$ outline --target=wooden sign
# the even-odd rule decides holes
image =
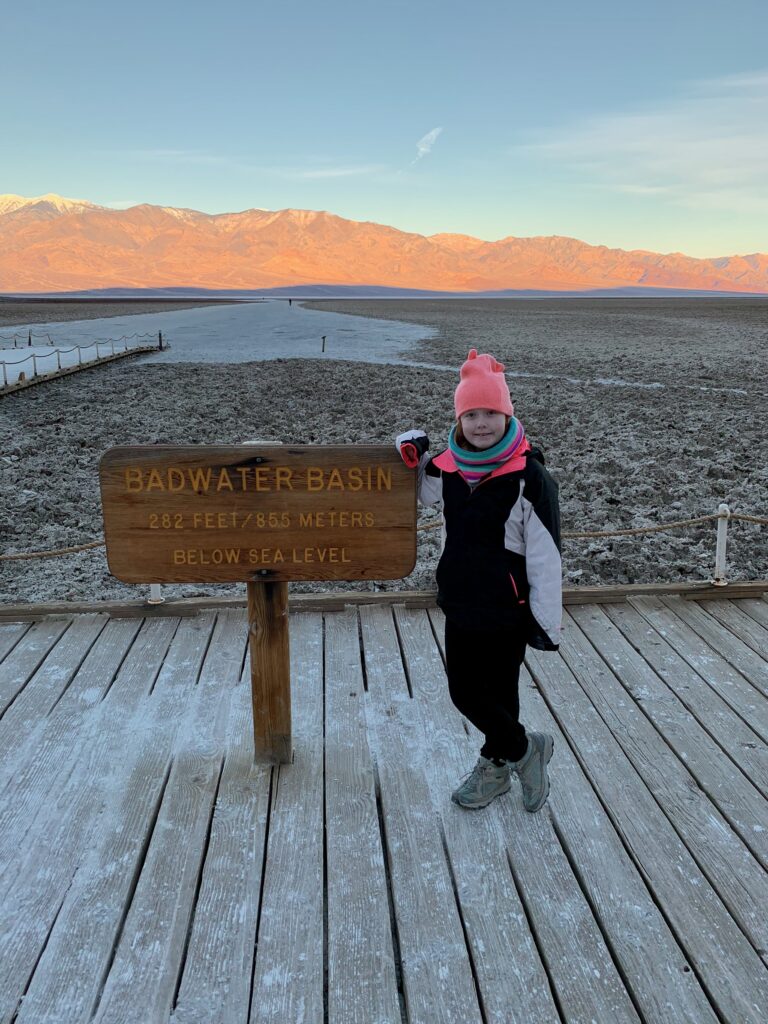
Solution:
[[[416,474],[404,465],[394,448],[378,446],[250,446],[120,447],[109,450],[100,461],[100,476],[108,565],[113,575],[127,583],[344,580],[401,578],[411,573],[416,561]]]
[[[416,476],[390,447],[350,446],[346,447],[249,445],[245,446],[123,447],[108,450],[99,466],[108,565],[114,576],[127,583],[246,581],[255,755],[260,762],[285,763],[292,759],[289,633],[287,580],[398,579],[412,572],[416,557]]]

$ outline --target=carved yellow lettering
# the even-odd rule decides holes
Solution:
[[[351,527],[362,527],[362,513],[358,512],[351,512]]]
[[[348,486],[350,490],[355,491],[361,490],[364,486],[362,472],[359,467],[351,467],[348,471]]]
[[[212,471],[210,467],[204,468],[188,469],[188,478],[193,489],[199,492],[207,492],[210,487],[211,475]]]
[[[371,512],[365,512],[365,523],[366,527],[373,527],[375,524],[375,515]]]
[[[269,469],[266,467],[258,467],[254,469],[254,476],[257,491],[266,491],[270,490],[269,481]]]
[[[328,490],[333,489],[345,490],[345,486],[339,468],[333,468],[330,472],[326,487]]]
[[[299,523],[300,527],[305,528],[311,528],[313,525],[313,513],[299,513]]]
[[[146,490],[149,491],[154,489],[165,490],[165,486],[158,470],[155,469],[150,470],[146,484]]]
[[[172,492],[177,492],[185,489],[185,480],[183,471],[174,467],[170,467],[167,472],[167,480],[168,490]]]
[[[308,491],[323,490],[324,482],[324,478],[323,469],[319,467],[308,467],[306,472],[307,488]]]
[[[342,563],[349,563],[353,560],[347,555],[347,549],[343,547],[341,550],[341,555],[342,555],[341,559]]]
[[[273,556],[273,560],[272,558],[273,563],[281,563],[285,560],[281,549],[278,548],[274,550]]]
[[[391,490],[392,485],[391,480],[391,469],[382,467],[377,467],[377,490]]]
[[[135,492],[143,490],[144,485],[142,471],[138,468],[125,468],[125,482],[126,490],[130,492]]]
[[[288,467],[277,467],[275,471],[277,489],[280,490],[284,484],[287,489],[291,490],[293,489],[292,478],[292,470]]]
[[[183,549],[175,549],[173,552],[173,565],[182,565],[186,564],[186,551]]]
[[[234,488],[228,471],[226,468],[222,468],[219,472],[217,487],[217,492],[226,489],[233,492]]]

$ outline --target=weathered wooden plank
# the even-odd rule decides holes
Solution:
[[[78,616],[50,653],[37,671],[7,710],[0,721],[0,749],[4,751],[3,761],[10,761],[20,746],[27,744],[32,734],[42,726],[46,717],[74,678],[88,653],[107,623],[106,617],[99,615]]]
[[[738,672],[714,649],[706,644],[690,625],[674,614],[657,598],[633,599],[631,603],[689,664],[751,727],[764,741],[768,742],[768,703],[749,681]]]
[[[665,606],[686,623],[711,647],[725,659],[764,696],[768,698],[768,662],[737,636],[706,611],[706,604],[699,605],[694,602],[685,602],[678,598],[667,598],[662,599]]]
[[[679,729],[674,749],[666,743],[634,700],[630,698],[609,667],[612,662],[622,674],[629,672],[630,652],[618,642],[613,628],[596,608],[590,613],[599,628],[601,619],[606,624],[599,634],[599,654],[578,625],[575,616],[566,613],[565,620],[571,626],[563,652],[564,659],[586,694],[703,872],[730,912],[757,948],[768,948],[768,921],[764,911],[768,903],[768,874],[701,788],[697,779],[677,755],[681,744],[695,752],[695,737],[685,743],[684,727]],[[768,820],[768,804],[756,793],[758,823]],[[727,762],[727,758],[715,747],[711,775],[716,776],[719,762]],[[759,848],[764,861],[768,852],[764,838]],[[703,752],[696,764],[700,769],[707,755]]]
[[[434,799],[442,817],[462,915],[472,949],[473,961],[487,1021],[508,1024],[515,1022],[573,1020],[594,1018],[615,1021],[639,1020],[580,887],[552,829],[548,812],[533,816],[525,814],[516,791],[500,799],[484,811],[465,811],[450,802],[450,792],[459,777],[476,758],[482,741],[473,728],[468,738],[459,713],[450,702],[442,660],[426,612],[395,611],[405,660],[420,710]],[[558,1012],[549,984],[557,993]]]
[[[765,743],[714,689],[692,668],[639,612],[630,605],[605,607],[605,614],[618,628],[644,660],[649,664],[690,713],[715,740],[750,781],[764,796],[768,796],[768,750]]]
[[[271,783],[272,767],[254,762],[250,677],[241,680],[234,692],[229,736],[231,747],[227,752],[217,797],[199,893],[196,903],[181,984],[171,1021],[175,1024],[228,1024],[249,1019],[251,986]]]
[[[682,782],[684,798],[688,807],[697,786],[711,799],[764,868],[768,868],[768,804],[763,796],[727,756],[696,719],[661,680],[599,606],[571,610],[571,618],[593,645],[623,687],[685,766]],[[606,702],[615,705],[620,693],[609,678],[608,686],[601,687]],[[646,746],[641,736],[633,733],[632,745],[639,744],[646,758],[654,760],[653,742]],[[666,777],[665,763],[670,759],[665,745],[653,771]],[[578,661],[580,645],[577,634],[572,661]],[[614,733],[621,743],[627,732],[623,729]],[[636,716],[630,714],[627,726],[629,733]],[[679,775],[680,762],[674,760],[672,770]],[[746,876],[739,881],[749,889]],[[631,757],[631,750],[625,746],[625,751]],[[723,835],[718,824],[717,835]]]
[[[19,642],[30,628],[28,623],[0,623],[0,663],[7,655]]]
[[[555,738],[556,754],[550,765],[552,789],[549,802],[556,832],[585,890],[596,918],[643,1020],[681,1024],[714,1024],[718,1019],[704,991],[657,904],[615,830],[589,781],[527,670],[523,669],[521,676],[523,713],[533,728],[550,732]]]
[[[178,969],[182,957],[211,810],[219,779],[220,762],[183,751],[175,760],[147,855],[97,1013],[93,1019],[96,1024],[168,1020],[173,1003]]]
[[[130,756],[111,789],[107,807],[65,902],[24,1002],[22,1020],[52,1023],[64,1020],[88,1020],[109,996],[99,1002],[102,986],[123,977],[126,935],[133,939],[135,952],[152,938],[152,951],[143,967],[152,973],[148,981],[133,963],[135,989],[115,1017],[138,1010],[137,1020],[168,1019],[146,1009],[168,972],[162,937],[169,935],[167,947],[183,946],[189,903],[197,880],[195,858],[207,829],[218,764],[192,745],[188,753],[178,735],[185,719],[193,718],[204,702],[209,731],[216,731],[217,717],[226,716],[228,691],[238,674],[244,639],[242,621],[238,625],[241,649],[234,655],[232,631],[218,621],[212,637],[213,616],[195,622],[186,621],[177,632],[152,694],[141,701],[127,730],[132,740]],[[153,912],[138,931],[129,922],[139,916],[146,889],[153,889]],[[236,655],[238,668],[220,680],[210,664]],[[170,757],[175,741],[181,748],[171,768]],[[157,846],[166,847],[159,868]],[[213,706],[216,698],[221,702],[218,713]],[[207,668],[211,683],[203,683]],[[202,667],[199,685],[193,686]]]
[[[98,703],[111,683],[140,626],[139,622],[120,621],[108,623],[89,652],[72,683],[49,716],[25,733],[6,740],[9,745],[0,765],[0,791],[8,787],[0,796],[0,861],[13,849],[19,850],[26,833],[39,813],[43,815],[67,780],[98,717]]]
[[[97,611],[115,617],[183,617],[196,614],[202,610],[221,610],[245,605],[247,598],[243,595],[222,597],[211,595],[195,598],[166,599],[162,605],[150,605],[145,601],[51,602],[44,603],[0,604],[0,622],[36,621],[47,615],[71,615]],[[752,581],[729,585],[725,594],[722,588],[703,583],[646,584],[585,587],[564,587],[562,604],[625,603],[629,597],[668,594],[680,594],[690,599],[703,600],[728,598],[742,600],[749,598],[763,604],[759,597],[768,589],[767,581]],[[431,608],[435,606],[436,591],[411,591],[407,590],[367,592],[334,590],[323,593],[292,594],[289,602],[290,612],[343,610],[346,605],[376,604]]]
[[[768,998],[768,975],[755,949],[732,918],[621,749],[615,738],[586,696],[563,659],[530,650],[528,664],[534,678],[595,787],[625,845],[663,910],[677,939],[697,973],[720,1017],[731,1024],[760,1024]]]
[[[481,1015],[469,955],[442,840],[439,818],[434,808],[426,776],[431,767],[415,702],[410,698],[403,674],[402,659],[390,609],[365,608],[360,610],[366,675],[369,691],[366,706],[367,727],[377,765],[385,837],[400,950],[409,1024],[442,1024],[449,1021],[480,1022]]]
[[[654,899],[608,817],[528,671],[523,666],[520,683],[521,715],[529,728],[550,732],[555,738],[555,754],[550,764],[552,790],[544,814],[550,813],[555,833],[566,853],[622,977],[644,1021],[674,1021],[683,1024],[714,1024],[716,1018],[707,998]],[[575,987],[568,979],[572,953],[565,952],[558,960],[548,957],[548,969],[553,977],[560,975],[560,987]],[[561,915],[551,915],[551,906],[560,907],[560,897],[555,891],[551,904],[534,902],[545,925],[557,929]],[[430,613],[440,642],[445,619],[440,611]],[[586,964],[585,999],[588,999],[589,972],[601,969],[594,959]],[[513,823],[504,821],[504,836],[514,835],[517,830]],[[533,859],[545,857],[545,846],[531,854]],[[492,807],[498,812],[504,806],[498,801]],[[479,734],[469,725],[470,734],[479,738]],[[586,1019],[591,1019],[589,1007],[585,1007]]]
[[[705,582],[673,582],[667,583],[623,584],[568,587],[563,588],[563,604],[567,606],[571,604],[583,604],[624,602],[630,597],[654,596],[675,594],[691,599],[701,600],[720,599],[724,597],[724,588]],[[727,596],[737,598],[762,595],[768,590],[768,582],[764,580],[756,581],[740,581],[729,584],[725,590]]]
[[[0,716],[4,713],[8,707],[38,669],[51,650],[70,626],[70,619],[58,618],[36,623],[26,632],[21,643],[18,643],[0,664]]]
[[[297,698],[295,710],[293,763],[275,768],[268,838],[268,850],[258,934],[250,1021],[254,1024],[322,1021],[324,1011],[323,890],[323,644],[321,616],[311,613],[293,618],[291,628],[291,673]]]
[[[221,770],[232,693],[240,675],[245,637],[244,616],[230,613],[220,616],[202,662],[198,684],[193,686],[196,672],[178,685],[166,685],[152,693],[152,700],[167,708],[147,745],[148,758],[142,758],[143,774],[150,775],[145,766],[157,760],[161,750],[167,756],[173,753],[172,767],[141,872],[94,1019],[94,1024],[141,1024],[148,1020],[167,1021],[172,1010],[184,953]],[[103,853],[104,859],[112,856],[112,838]]]
[[[400,1023],[400,1010],[382,844],[376,801],[374,771],[366,733],[363,709],[364,690],[356,610],[325,616],[325,718],[326,722],[325,765],[328,984],[327,1017],[329,1024]]]
[[[746,612],[743,607],[744,601],[708,601],[703,609],[715,618],[735,636],[745,643],[754,651],[763,658],[768,657],[768,617],[765,625],[762,625]],[[766,671],[768,674],[768,663],[766,663]]]
[[[179,620],[164,620],[141,631],[126,660],[106,701],[98,704],[76,730],[78,743],[70,743],[74,757],[64,763],[60,777],[50,786],[34,772],[20,772],[12,777],[2,796],[2,822],[4,827],[0,832],[0,892],[9,885],[20,870],[30,850],[40,846],[47,827],[55,829],[66,819],[68,812],[66,790],[73,799],[77,799],[78,787],[71,777],[83,770],[83,763],[91,756],[92,746],[103,732],[105,737],[114,735],[113,730],[121,727],[111,709],[117,705],[116,697],[124,693],[127,699],[117,713],[122,717],[136,709],[142,698],[142,686],[148,687],[161,665],[177,627]],[[105,767],[101,771],[106,779],[112,766],[105,754]],[[91,812],[96,813],[101,809],[94,806]]]
[[[178,623],[167,619],[150,624],[144,644],[135,644],[107,699],[100,706],[99,728],[94,728],[66,785],[29,832],[19,856],[14,858],[10,887],[0,905],[0,1021],[5,1024],[13,1019],[19,1000],[36,968],[41,949],[45,948],[44,957],[77,956],[77,947],[62,921],[62,906],[67,896],[72,899],[72,879],[83,859],[91,853],[91,834],[108,797],[131,760],[132,744],[125,741],[135,734],[128,709],[137,710],[144,694],[138,685],[155,676],[159,663],[140,659],[150,649],[162,660]],[[114,861],[101,876],[104,886],[123,880],[130,886],[131,873],[122,874],[120,861]],[[137,823],[128,818],[118,823],[129,837],[134,837]],[[91,962],[85,972],[69,974],[86,988]],[[98,985],[100,976],[97,969],[90,982]],[[103,954],[107,959],[112,951],[109,942]],[[57,922],[60,927],[56,938],[51,932]],[[116,763],[115,751],[123,752]]]
[[[765,594],[762,599],[756,598],[743,599],[738,602],[738,607],[752,618],[764,628],[768,628],[768,600]]]

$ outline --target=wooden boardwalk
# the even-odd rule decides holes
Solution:
[[[643,596],[621,604],[571,606],[559,655],[530,652],[520,691],[525,722],[555,734],[551,800],[539,815],[524,813],[518,785],[484,811],[466,812],[450,803],[450,790],[475,761],[478,739],[449,703],[442,659],[442,621],[439,611],[373,606],[291,617],[295,760],[273,769],[254,764],[244,610],[205,611],[193,617],[113,618],[94,613],[0,626],[0,1022],[22,1024],[267,1024],[650,1024],[765,1024],[768,1006],[768,603],[765,599],[701,601]]]

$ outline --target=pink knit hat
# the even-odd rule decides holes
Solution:
[[[457,419],[471,409],[488,409],[504,413],[509,416],[514,415],[514,409],[504,374],[504,366],[498,362],[489,354],[478,355],[476,349],[471,349],[460,371],[460,382],[455,393],[455,410]]]

